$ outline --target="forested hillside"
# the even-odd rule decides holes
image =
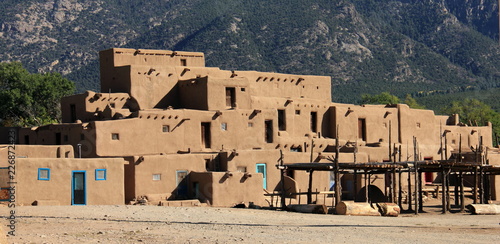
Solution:
[[[498,0],[281,0],[271,1],[241,0],[153,0],[149,1],[127,0],[89,1],[63,0],[31,0],[23,1],[3,0],[0,4],[3,10],[0,14],[0,61],[20,61],[31,71],[56,71],[75,81],[79,92],[87,89],[98,90],[99,79],[97,55],[99,50],[116,47],[166,49],[205,52],[208,66],[215,66],[227,69],[268,71],[298,74],[328,75],[332,77],[333,99],[338,102],[360,102],[362,93],[376,94],[385,91],[402,97],[409,93],[420,99],[432,96],[473,90],[478,91],[500,87],[500,48],[498,44]]]

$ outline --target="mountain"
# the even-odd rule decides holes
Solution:
[[[0,15],[0,61],[20,60],[30,71],[57,71],[76,82],[78,90],[99,90],[98,51],[113,47],[164,49],[205,52],[208,66],[215,66],[227,69],[270,71],[297,74],[327,75],[332,77],[333,99],[337,102],[358,102],[363,92],[373,94],[387,91],[400,96],[410,93],[418,97],[500,87],[500,53],[498,27],[498,1],[490,0],[319,0],[276,0],[272,1],[240,0],[153,0],[147,1],[129,0],[87,1],[67,0],[28,0],[24,1],[4,0],[0,4],[4,11]]]

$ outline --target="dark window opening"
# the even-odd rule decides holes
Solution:
[[[265,139],[266,143],[272,143],[273,141],[273,121],[271,120],[266,120],[265,123]]]
[[[293,147],[294,146],[290,147],[290,151],[293,152],[302,152],[302,147],[301,146]]]
[[[317,112],[311,112],[311,131],[313,132],[317,132]]]
[[[366,120],[364,119],[358,119],[358,138],[362,140],[362,141],[366,141]]]
[[[187,66],[187,60],[185,59],[181,59],[180,62],[181,62],[181,66]]]
[[[29,135],[25,135],[24,138],[25,144],[30,144],[29,137]]]
[[[61,145],[61,133],[56,133],[55,135],[56,139],[55,137],[56,141],[56,145]]]
[[[70,104],[70,115],[71,119],[70,117],[71,121],[69,122],[73,123],[77,120],[76,113],[76,105],[74,104]]]
[[[286,129],[286,117],[285,110],[278,110],[278,126],[280,131],[285,131]]]
[[[119,140],[119,134],[117,133],[112,133],[112,140]]]
[[[230,108],[234,108],[235,106],[236,101],[235,94],[235,88],[233,87],[226,87],[226,107]]]
[[[201,134],[202,144],[204,148],[211,148],[211,141],[210,124],[212,123],[208,122],[205,122],[201,123]]]

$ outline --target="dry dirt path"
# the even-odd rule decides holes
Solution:
[[[417,216],[406,214],[396,218],[305,214],[266,210],[199,207],[186,208],[178,207],[136,206],[22,206],[16,208],[16,236],[8,238],[9,243],[216,243],[231,243],[235,242],[252,243],[500,243],[500,215],[481,216],[462,213],[457,214],[421,214]],[[0,216],[7,216],[9,208],[0,205]],[[5,231],[8,219],[2,218],[0,222]]]

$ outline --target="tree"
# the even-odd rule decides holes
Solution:
[[[467,98],[459,101],[454,101],[448,106],[443,109],[443,113],[450,115],[454,114],[458,114],[462,123],[466,124],[483,126],[487,124],[487,122],[491,122],[493,127],[493,131],[495,135],[500,135],[500,114],[496,112],[488,105],[476,99],[471,99]]]
[[[362,103],[365,104],[396,104],[400,103],[400,101],[398,97],[393,95],[388,92],[382,92],[381,94],[375,95],[363,94],[362,97]]]
[[[415,98],[414,98],[409,94],[407,94],[405,98],[404,103],[408,105],[410,108],[417,109],[425,109],[425,106],[418,104],[418,103]]]
[[[60,117],[60,108],[59,104],[61,97],[73,94],[75,88],[74,83],[64,78],[59,73],[31,74],[18,62],[12,62],[8,63],[0,63],[0,126],[38,126],[51,123],[58,122]]]

